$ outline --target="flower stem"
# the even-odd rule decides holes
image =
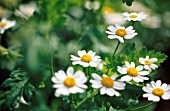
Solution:
[[[143,106],[132,109],[130,110],[134,110],[132,111],[142,109],[149,106],[153,104],[155,102],[151,102]]]
[[[53,76],[54,72],[53,61],[54,57],[52,52],[50,58],[50,68],[51,76]]]
[[[118,43],[113,54],[113,56],[114,56],[120,44],[120,41],[118,41]]]
[[[89,99],[95,96],[98,92],[98,90],[94,90],[93,92],[81,101],[75,106],[74,107],[76,110],[78,108],[85,102]]]

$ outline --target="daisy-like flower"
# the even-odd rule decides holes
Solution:
[[[124,74],[124,75],[125,76],[121,77],[121,81],[125,81],[128,82],[132,80],[133,80],[138,83],[139,82],[143,82],[144,80],[148,80],[149,78],[148,77],[144,77],[144,76],[149,74],[149,71],[141,71],[143,70],[143,66],[141,65],[140,65],[136,67],[135,68],[135,63],[133,62],[129,63],[128,61],[125,61],[125,65],[122,67],[118,66],[117,68],[119,69],[117,69],[119,73]]]
[[[2,35],[5,31],[5,30],[10,28],[14,26],[15,26],[16,22],[15,21],[11,21],[7,20],[4,18],[3,18],[0,23],[0,32]]]
[[[144,64],[144,69],[149,70],[147,71],[151,72],[153,68],[155,71],[155,69],[159,67],[155,64],[153,63],[155,62],[159,59],[155,58],[149,58],[149,56],[146,56],[146,58],[141,58],[143,57],[139,58],[139,62],[142,64]]]
[[[17,10],[15,11],[15,15],[25,19],[29,19],[29,17],[31,17],[34,13],[36,9],[36,7],[35,3],[31,3],[29,4],[23,4],[19,5],[19,10]]]
[[[117,39],[122,43],[124,43],[124,39],[131,39],[137,35],[137,32],[136,34],[135,29],[134,31],[132,26],[130,26],[126,28],[122,26],[116,24],[114,28],[114,26],[109,26],[108,29],[110,31],[106,31],[107,34],[109,34],[108,37],[110,39]]]
[[[83,66],[84,67],[90,67],[88,66],[92,67],[96,67],[101,61],[100,56],[95,55],[96,53],[92,51],[91,50],[86,53],[86,51],[84,50],[80,51],[77,52],[80,57],[77,57],[73,55],[71,55],[71,60],[73,61],[72,64],[74,65],[78,64]]]
[[[51,81],[52,79],[52,82],[54,82],[53,88],[56,88],[55,95],[57,97],[59,97],[61,95],[69,96],[71,94],[79,93],[83,93],[87,87],[85,84],[87,80],[87,78],[82,71],[78,71],[74,73],[74,71],[73,67],[70,67],[68,68],[66,73],[62,70],[59,71],[55,73],[56,74],[52,77]]]
[[[94,88],[98,88],[96,89],[100,88],[100,94],[102,95],[106,94],[110,96],[115,96],[113,95],[117,96],[120,96],[120,93],[116,90],[124,90],[125,88],[125,83],[119,81],[115,81],[115,80],[118,76],[119,75],[115,74],[110,77],[104,74],[103,75],[101,78],[98,74],[93,73],[92,76],[94,79],[95,80],[90,80],[91,84],[92,82],[92,87]]]
[[[170,85],[168,85],[165,83],[161,84],[163,83],[159,80],[155,81],[157,82],[152,81],[150,84],[148,84],[142,88],[146,93],[142,95],[144,96],[142,97],[148,98],[149,101],[153,101],[156,102],[160,101],[160,97],[162,97],[162,99],[167,100],[169,100],[170,98]]]
[[[123,16],[127,17],[125,19],[129,21],[141,21],[146,18],[146,16],[143,12],[137,13],[136,12],[132,13],[125,12],[124,14],[123,12]]]

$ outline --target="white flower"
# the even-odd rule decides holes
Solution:
[[[136,12],[132,13],[131,13],[126,12],[122,14],[126,17],[125,19],[129,21],[141,21],[146,18],[146,16],[143,12],[137,13]]]
[[[74,71],[73,67],[70,67],[68,68],[66,73],[62,70],[60,70],[57,72],[55,74],[52,78],[52,82],[54,82],[53,88],[56,88],[55,95],[57,97],[61,95],[69,96],[71,94],[79,93],[83,93],[87,87],[85,84],[87,80],[87,78],[82,71],[78,71],[74,73]]]
[[[10,28],[14,26],[15,26],[16,22],[15,21],[11,21],[7,20],[4,18],[3,18],[0,23],[0,32],[2,35],[5,31],[5,30]]]
[[[146,93],[147,94],[143,94],[143,97],[147,98],[145,97],[147,97],[149,101],[153,101],[156,102],[160,101],[160,97],[162,97],[162,99],[167,100],[169,100],[170,98],[170,85],[168,85],[165,83],[161,84],[163,83],[159,80],[155,81],[157,82],[152,81],[150,84],[148,84],[142,88]]]
[[[32,16],[36,9],[35,3],[31,3],[29,4],[25,4],[19,5],[19,10],[17,10],[15,11],[15,15],[25,19],[27,19]]]
[[[97,1],[92,1],[94,2],[88,1],[85,3],[85,8],[87,8],[89,10],[98,10],[100,6],[100,3]]]
[[[109,24],[113,24],[111,25],[117,24],[124,25],[126,21],[125,20],[122,14],[120,13],[107,13],[103,15],[106,23]]]
[[[82,67],[87,67],[91,66],[92,67],[96,67],[100,62],[101,61],[100,56],[97,56],[95,55],[96,53],[90,50],[90,52],[89,50],[87,54],[85,50],[81,50],[83,51],[79,51],[77,52],[80,57],[77,57],[73,55],[71,55],[71,60],[73,61],[72,64],[74,65],[78,64],[84,66]]]
[[[114,26],[109,26],[108,29],[110,31],[106,31],[107,34],[109,34],[108,37],[110,39],[120,39],[118,40],[122,43],[124,43],[124,39],[131,39],[138,34],[134,31],[136,30],[132,30],[133,28],[134,27],[130,26],[126,28],[122,26],[116,24],[114,28]]]
[[[153,63],[155,62],[159,59],[155,58],[150,58],[149,60],[149,56],[146,56],[146,58],[141,58],[143,57],[139,58],[139,62],[142,64],[144,64],[144,69],[149,70],[147,71],[151,72],[153,68],[155,71],[155,69],[159,67],[155,64]]]
[[[100,94],[102,95],[106,94],[110,96],[115,96],[113,95],[118,96],[120,96],[120,93],[116,90],[124,90],[125,88],[125,83],[119,81],[115,81],[115,80],[118,76],[119,75],[115,74],[110,77],[106,76],[108,75],[103,74],[103,77],[101,77],[97,74],[93,73],[92,76],[94,79],[95,80],[90,80],[91,84],[92,82],[92,87],[94,88],[98,88],[96,89],[100,88]]]
[[[141,65],[140,65],[136,67],[135,68],[135,63],[133,62],[129,63],[128,61],[125,61],[125,66],[121,67],[120,66],[116,67],[119,69],[117,69],[119,73],[124,74],[125,74],[122,78],[121,76],[121,81],[125,81],[128,82],[132,80],[134,80],[136,82],[143,82],[144,80],[148,80],[149,78],[148,77],[144,77],[144,76],[149,74],[149,71],[141,71],[143,70],[143,66]]]

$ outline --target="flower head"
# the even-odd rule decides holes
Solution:
[[[153,101],[156,102],[160,101],[160,97],[162,97],[162,99],[167,100],[169,100],[170,98],[170,85],[168,85],[165,83],[161,84],[163,83],[159,80],[155,81],[157,82],[152,81],[150,84],[148,84],[142,88],[146,93],[147,94],[143,94],[143,97],[147,98],[145,97],[147,97],[149,101]]]
[[[141,21],[146,18],[146,15],[142,12],[138,13],[134,12],[135,13],[129,13],[125,12],[124,14],[123,12],[123,16],[127,17],[125,19],[129,21]]]
[[[100,94],[102,95],[106,94],[110,96],[115,96],[113,95],[118,96],[120,96],[119,92],[116,90],[124,90],[125,88],[125,83],[119,81],[115,81],[115,80],[118,76],[119,75],[115,74],[110,77],[104,74],[103,75],[101,78],[98,74],[93,73],[92,76],[94,79],[95,80],[90,80],[91,84],[92,82],[92,87],[95,88],[100,88]]]
[[[56,88],[55,95],[55,96],[59,97],[58,96],[62,95],[69,96],[71,94],[79,93],[83,93],[86,88],[87,90],[87,86],[85,84],[87,80],[87,78],[82,71],[78,71],[74,73],[74,71],[73,67],[70,67],[68,68],[66,73],[62,70],[59,71],[55,73],[55,74],[52,78],[52,82],[54,82],[54,83],[53,87]]]
[[[143,57],[139,58],[139,62],[142,64],[144,64],[144,69],[145,69],[151,72],[153,68],[154,70],[159,67],[155,64],[154,63],[159,59],[155,58],[149,58],[149,56],[146,56],[146,58],[141,58]]]
[[[100,6],[100,3],[97,1],[92,1],[94,2],[88,1],[85,3],[85,8],[87,8],[89,10],[98,10]]]
[[[16,22],[15,21],[11,21],[7,20],[4,18],[3,18],[0,23],[0,32],[2,35],[5,31],[5,30],[14,26],[15,26]]]
[[[91,66],[92,67],[96,67],[100,62],[101,61],[100,56],[96,56],[95,53],[96,52],[91,51],[91,50],[86,53],[86,51],[84,50],[80,51],[77,52],[80,57],[77,57],[73,55],[71,55],[71,60],[73,61],[72,64],[74,65],[78,64],[84,66],[82,67],[87,67]]]
[[[126,28],[122,26],[116,24],[114,28],[114,26],[109,26],[108,29],[110,31],[106,31],[107,34],[109,34],[108,37],[110,39],[120,39],[118,40],[122,43],[124,43],[124,39],[131,39],[137,35],[138,34],[134,31],[136,30],[132,30],[133,28],[134,27],[130,26]]]
[[[125,61],[125,66],[122,67],[118,66],[118,69],[117,69],[119,73],[124,74],[125,74],[121,79],[121,81],[125,81],[128,82],[132,80],[134,80],[136,82],[143,82],[144,80],[148,80],[149,78],[148,77],[144,77],[144,76],[149,74],[149,72],[147,71],[141,71],[143,70],[143,66],[139,65],[140,66],[135,67],[135,63],[133,62],[129,63],[128,61]]]
[[[15,11],[15,15],[25,19],[27,19],[32,16],[36,9],[35,3],[32,3],[28,4],[22,4],[19,6],[19,10],[17,10]]]

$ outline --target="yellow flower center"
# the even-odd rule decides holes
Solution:
[[[127,34],[126,30],[124,29],[119,29],[117,30],[116,31],[116,35],[123,37]]]
[[[128,76],[129,75],[134,77],[138,76],[138,70],[137,72],[136,68],[133,68],[131,67],[127,69]]]
[[[83,55],[81,58],[81,61],[85,62],[89,62],[92,61],[92,57],[90,55],[86,54],[87,55]]]
[[[110,7],[106,7],[102,8],[102,13],[105,14],[110,14],[114,12],[114,10]]]
[[[145,62],[144,60],[144,64],[150,66],[152,63],[151,62],[146,60]]]
[[[114,86],[114,81],[109,77],[103,77],[101,81],[102,85],[108,88],[110,88]]]
[[[136,18],[139,17],[135,14],[132,14],[128,17],[132,18]]]
[[[71,87],[75,86],[76,84],[76,82],[74,78],[68,77],[64,80],[64,84],[65,86],[70,88]]]
[[[164,90],[163,90],[160,88],[156,88],[152,91],[152,95],[153,94],[157,96],[162,96],[164,94]]]
[[[7,23],[5,22],[0,22],[0,27],[5,27]]]

